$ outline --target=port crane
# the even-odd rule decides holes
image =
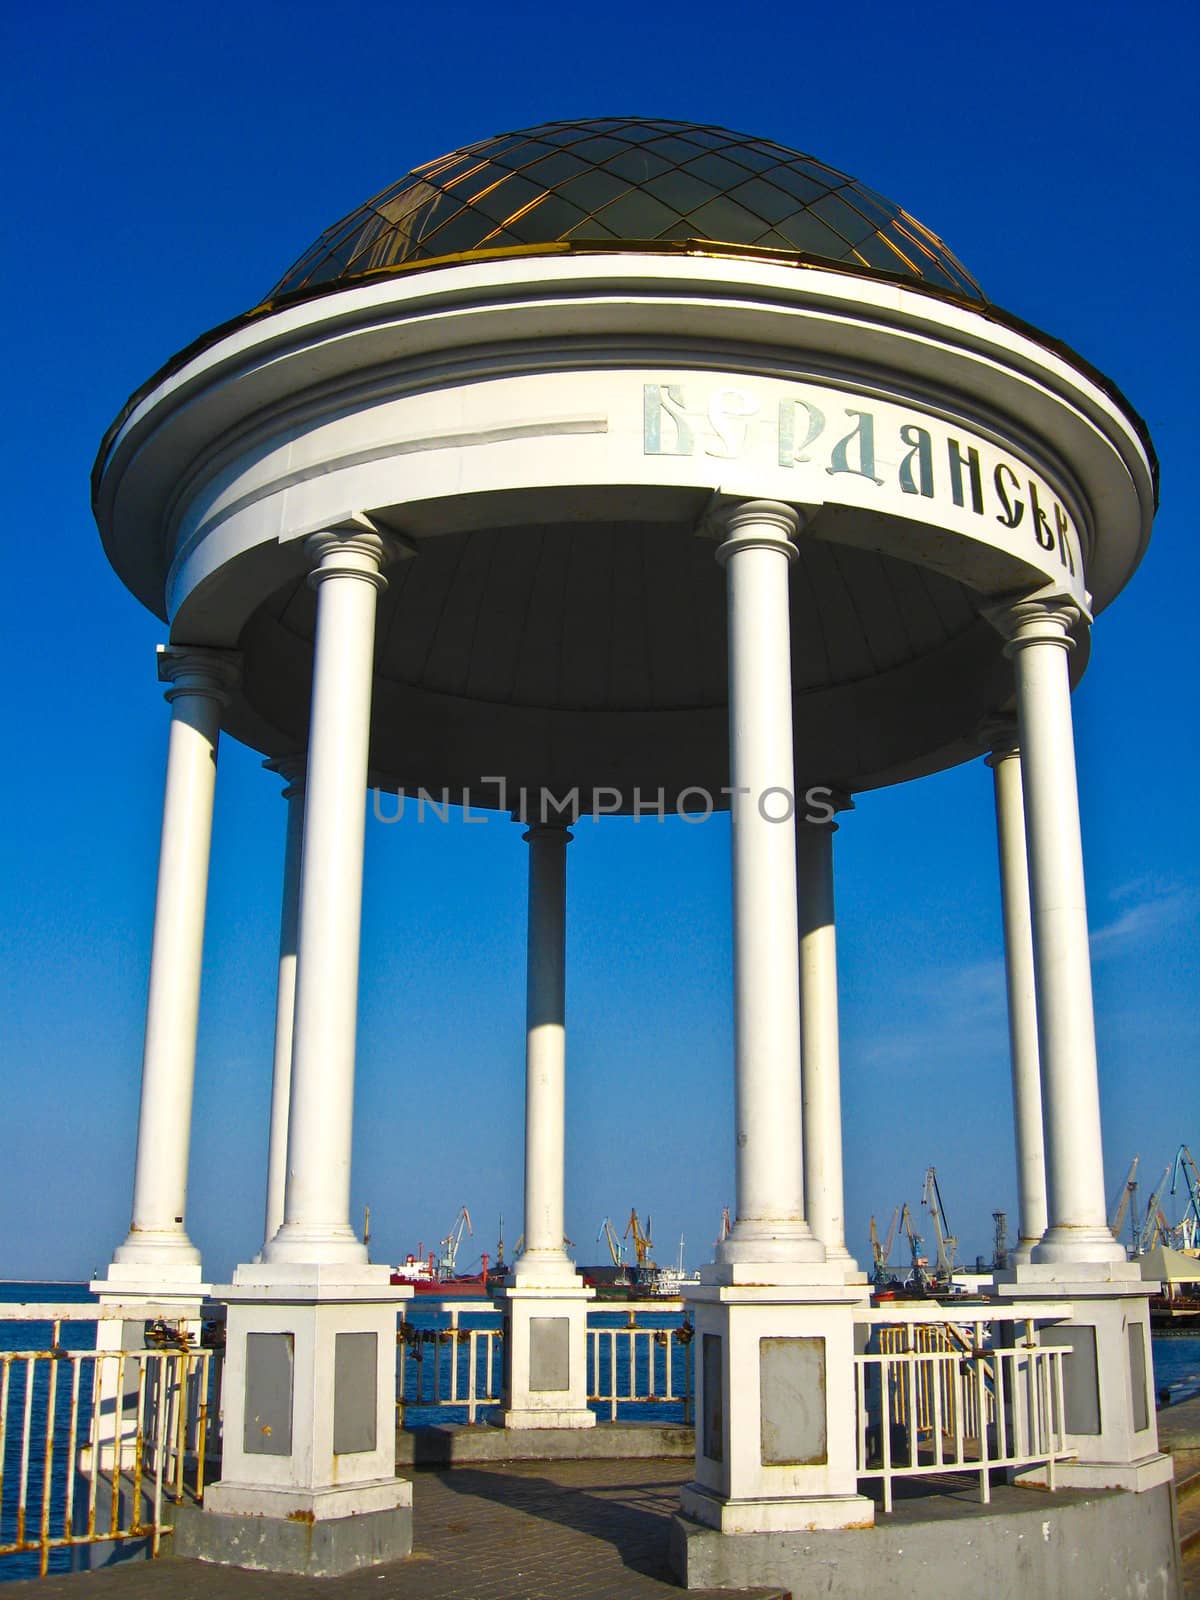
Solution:
[[[624,1265],[624,1250],[623,1241],[616,1235],[614,1226],[609,1218],[605,1216],[597,1236],[597,1244],[602,1238],[606,1242],[614,1267],[621,1269]]]
[[[950,1231],[934,1166],[929,1166],[926,1172],[923,1195],[923,1204],[930,1210],[937,1240],[937,1257],[936,1276],[947,1282],[953,1274],[958,1240]]]
[[[892,1275],[889,1269],[889,1258],[895,1239],[901,1209],[898,1205],[894,1210],[885,1243],[880,1242],[874,1215],[870,1218],[870,1238],[873,1260],[873,1279],[876,1284],[884,1284],[892,1281]]]
[[[1187,1196],[1187,1203],[1182,1217],[1172,1230],[1173,1242],[1180,1250],[1193,1251],[1200,1245],[1200,1173],[1188,1147],[1181,1144],[1176,1154],[1173,1165],[1170,1193],[1175,1195],[1178,1183],[1182,1179]]]
[[[901,1225],[908,1239],[911,1256],[911,1271],[906,1281],[907,1285],[925,1288],[929,1286],[931,1278],[924,1240],[915,1230],[909,1206],[905,1201],[901,1214]]]
[[[1162,1210],[1162,1200],[1172,1175],[1172,1163],[1168,1163],[1158,1183],[1148,1200],[1141,1227],[1135,1234],[1135,1255],[1142,1255],[1153,1249],[1160,1239],[1165,1243],[1170,1230]]]
[[[1140,1157],[1135,1154],[1118,1198],[1114,1205],[1109,1222],[1111,1232],[1114,1239],[1119,1239],[1127,1211],[1130,1211],[1131,1235],[1135,1243],[1137,1235],[1136,1207],[1130,1210],[1137,1190],[1136,1175]]]
[[[457,1256],[464,1232],[473,1238],[473,1230],[468,1210],[464,1203],[461,1207],[448,1235],[440,1241],[442,1252],[438,1264],[438,1276],[444,1280],[455,1276]]]
[[[632,1235],[636,1259],[638,1267],[653,1266],[649,1253],[652,1247],[651,1220],[647,1214],[645,1231],[641,1227],[636,1210],[632,1208],[624,1237],[628,1238]]]

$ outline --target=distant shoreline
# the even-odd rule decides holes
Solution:
[[[0,1288],[16,1285],[82,1286],[86,1286],[89,1280],[85,1279],[32,1279],[28,1278],[14,1279],[0,1278]]]

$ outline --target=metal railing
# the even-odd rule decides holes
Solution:
[[[0,1557],[36,1553],[40,1575],[47,1574],[51,1551],[106,1541],[145,1540],[156,1555],[163,1535],[173,1531],[168,1504],[202,1496],[211,1409],[212,1351],[190,1347],[100,1350],[67,1349],[61,1343],[62,1323],[144,1320],[143,1311],[78,1304],[0,1306],[0,1321],[50,1323],[52,1340],[46,1349],[0,1351]]]
[[[431,1299],[422,1309],[450,1316],[448,1327],[421,1327],[406,1319],[398,1331],[397,1394],[398,1417],[403,1425],[409,1408],[465,1408],[469,1425],[478,1421],[480,1411],[502,1403],[502,1333],[499,1326],[464,1325],[464,1315],[477,1319],[491,1310],[477,1301],[454,1302]]]
[[[208,1442],[219,1430],[214,1352],[181,1341],[163,1348],[82,1350],[63,1347],[63,1324],[148,1323],[172,1308],[61,1303],[0,1306],[0,1321],[49,1324],[48,1347],[0,1352],[0,1556],[36,1553],[43,1575],[55,1550],[102,1541],[145,1540],[153,1555],[172,1526],[170,1504],[203,1496]],[[1038,1344],[1037,1325],[1068,1319],[1067,1304],[1007,1305],[1002,1310],[924,1303],[865,1310],[855,1316],[862,1348],[854,1357],[859,1479],[881,1481],[884,1512],[892,1511],[896,1480],[960,1473],[977,1476],[981,1501],[989,1502],[992,1469],[1044,1466],[1052,1490],[1056,1464],[1071,1454],[1066,1447],[1063,1362],[1070,1348]],[[694,1389],[692,1326],[681,1305],[656,1300],[597,1306],[590,1314],[587,1335],[588,1400],[612,1421],[672,1405],[691,1421]],[[398,1334],[397,1404],[400,1420],[412,1408],[464,1413],[469,1424],[503,1400],[503,1333],[497,1310],[479,1301],[431,1300],[421,1307],[438,1325],[401,1324]]]
[[[625,1405],[678,1406],[685,1424],[692,1421],[693,1397],[692,1324],[681,1316],[676,1327],[651,1327],[638,1324],[638,1313],[661,1315],[664,1309],[662,1299],[628,1304],[620,1308],[628,1317],[626,1326],[619,1328],[588,1326],[589,1401],[608,1408],[610,1422],[618,1421],[619,1408]]]
[[[1055,1463],[1067,1456],[1062,1360],[1069,1350],[1037,1343],[1036,1322],[1061,1320],[1070,1314],[1067,1306],[1007,1307],[1003,1312],[948,1319],[946,1305],[876,1309],[856,1319],[870,1328],[867,1350],[855,1356],[858,1421],[858,1477],[882,1481],[884,1512],[892,1512],[895,1479],[969,1472],[978,1477],[980,1501],[990,1504],[990,1475],[993,1469],[1045,1465],[1049,1489],[1054,1489]]]
[[[587,1335],[588,1400],[612,1421],[640,1407],[676,1408],[685,1423],[691,1421],[693,1402],[692,1327],[684,1317],[682,1302],[658,1299],[598,1306],[589,1316]],[[503,1334],[498,1314],[480,1300],[446,1301],[430,1296],[417,1303],[420,1312],[437,1317],[438,1326],[422,1326],[407,1318],[398,1332],[397,1407],[402,1425],[407,1425],[409,1414],[422,1410],[465,1412],[468,1424],[479,1420],[480,1413],[503,1403]],[[591,1318],[622,1315],[624,1327],[595,1326]],[[638,1319],[654,1317],[652,1326]],[[670,1318],[675,1326],[659,1326]]]

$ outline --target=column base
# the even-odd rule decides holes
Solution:
[[[564,1289],[572,1291],[582,1287],[582,1279],[576,1271],[574,1263],[564,1255],[557,1253],[539,1256],[526,1252],[516,1263],[504,1283],[505,1289],[540,1290]]]
[[[595,1426],[597,1422],[596,1414],[589,1409],[573,1409],[540,1407],[535,1409],[506,1408],[492,1419],[493,1425],[508,1430],[546,1430],[557,1429],[586,1430]]]
[[[858,1494],[856,1448],[857,1415],[854,1368],[855,1312],[866,1302],[866,1286],[847,1286],[838,1263],[803,1267],[818,1280],[807,1284],[748,1282],[701,1283],[685,1292],[695,1320],[696,1451],[694,1481],[684,1489],[681,1504],[685,1515],[723,1533],[761,1533],[871,1526],[874,1519],[874,1503]],[[744,1263],[722,1263],[716,1271],[740,1278]]]
[[[496,1296],[505,1318],[505,1404],[495,1422],[507,1429],[592,1428],[597,1420],[587,1404],[587,1305],[595,1294],[572,1272],[570,1283],[539,1286],[513,1281]]]
[[[1056,1468],[1054,1481],[1084,1488],[1123,1488],[1140,1492],[1161,1483],[1158,1446],[1148,1301],[1156,1286],[1141,1281],[1139,1264],[1128,1261],[1056,1264],[1034,1261],[995,1274],[995,1293],[1000,1298],[1015,1298],[1035,1304],[1041,1299],[1069,1302],[1073,1311],[1068,1320],[1041,1327],[1039,1343],[1069,1350],[1063,1362],[1066,1442],[1077,1458]],[[1029,1483],[1045,1481],[1040,1467],[1020,1481]]]
[[[132,1231],[114,1252],[110,1273],[116,1268],[144,1267],[152,1274],[162,1271],[166,1276],[199,1279],[201,1272],[201,1254],[183,1230],[136,1230]]]
[[[317,1491],[281,1490],[266,1486],[213,1484],[206,1490],[204,1508],[181,1507],[177,1512],[173,1554],[246,1569],[329,1578],[370,1566],[402,1559],[411,1554],[413,1538],[412,1492],[410,1483],[388,1479]]]
[[[871,1498],[856,1494],[799,1500],[759,1499],[730,1500],[693,1481],[680,1490],[681,1513],[696,1522],[725,1534],[741,1534],[868,1529],[875,1525],[875,1506]]]
[[[195,1311],[211,1293],[211,1284],[203,1280],[203,1271],[199,1255],[192,1260],[181,1254],[166,1254],[150,1259],[125,1260],[118,1249],[104,1277],[91,1280],[88,1285],[92,1293],[117,1301],[144,1299],[160,1303],[178,1300]]]
[[[729,1235],[716,1246],[716,1264],[721,1267],[732,1266],[764,1265],[785,1271],[811,1267],[826,1263],[825,1248],[812,1232],[806,1221],[759,1223],[748,1221],[737,1221]]]
[[[1088,1265],[1104,1266],[1128,1264],[1124,1247],[1111,1234],[1106,1227],[1085,1232],[1081,1229],[1051,1227],[1033,1247],[1031,1254],[1031,1263],[1050,1267],[1066,1272]]]
[[[298,1225],[285,1224],[271,1239],[265,1242],[258,1258],[260,1262],[279,1267],[304,1267],[315,1264],[331,1267],[343,1266],[354,1269],[368,1265],[367,1249],[351,1227],[315,1232]]]
[[[110,1316],[96,1323],[95,1348],[99,1357],[115,1357],[120,1351],[145,1352],[147,1324],[160,1321],[174,1326],[194,1344],[198,1339],[203,1304],[212,1287],[199,1281],[200,1265],[195,1263],[193,1280],[148,1278],[149,1269],[142,1263],[113,1263],[107,1278],[91,1280],[89,1287],[105,1307],[122,1309],[121,1321]],[[111,1471],[118,1455],[126,1465],[135,1459],[140,1421],[131,1394],[137,1388],[137,1367],[131,1364],[126,1374],[126,1397],[120,1412],[120,1448],[118,1452],[116,1407],[118,1364],[115,1360],[98,1361],[98,1388],[89,1439],[78,1446],[76,1465],[80,1471]]]
[[[405,1510],[410,1532],[409,1487],[395,1479],[395,1407],[397,1311],[413,1290],[391,1285],[389,1267],[345,1264],[249,1263],[237,1267],[233,1282],[215,1291],[227,1306],[227,1335],[223,1385],[222,1477],[205,1494],[205,1512],[307,1527]],[[295,1534],[278,1535],[286,1549],[279,1561],[328,1562],[328,1572],[398,1556],[395,1520],[381,1526],[390,1554],[369,1554],[383,1546],[371,1537],[347,1534],[346,1564],[339,1568],[335,1534],[297,1543]],[[280,1565],[271,1570],[317,1572],[317,1565]]]

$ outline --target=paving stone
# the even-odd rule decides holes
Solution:
[[[690,1464],[680,1460],[534,1462],[414,1473],[415,1547],[410,1560],[333,1579],[288,1577],[180,1560],[136,1561],[101,1571],[4,1585],[4,1600],[211,1600],[368,1600],[655,1600],[680,1595],[666,1565],[668,1522],[677,1507],[679,1486],[690,1476]],[[780,1591],[746,1591],[746,1600],[766,1600]]]

